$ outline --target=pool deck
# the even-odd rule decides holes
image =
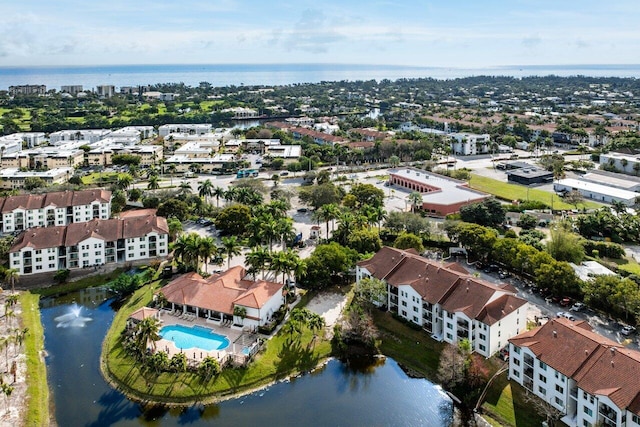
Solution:
[[[213,350],[207,351],[199,348],[181,349],[176,346],[172,340],[162,339],[156,342],[156,350],[167,352],[170,358],[177,353],[185,353],[187,359],[196,361],[198,362],[209,356],[221,361],[230,356],[240,356],[244,357],[243,350],[243,346],[241,343],[233,344],[243,333],[248,336],[249,333],[229,326],[221,326],[202,318],[192,318],[192,320],[186,319],[170,314],[170,311],[164,310],[160,310],[159,316],[162,326],[179,325],[187,327],[192,327],[196,325],[210,329],[217,334],[226,336],[229,341],[229,346],[222,350]],[[254,336],[248,346],[253,345],[258,337]]]

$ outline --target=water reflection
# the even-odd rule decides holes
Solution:
[[[99,360],[101,343],[113,318],[112,300],[106,300],[94,306],[77,303],[82,316],[93,318],[82,328],[56,328],[56,318],[69,314],[74,307],[73,301],[86,301],[84,294],[61,298],[63,304],[57,305],[60,300],[43,301],[42,318],[44,327],[49,383],[53,393],[56,422],[62,426],[179,426],[184,425],[203,426],[212,423],[223,426],[238,426],[264,424],[278,426],[323,425],[362,425],[445,426],[451,423],[451,401],[428,381],[409,378],[393,359],[377,359],[372,364],[357,359],[346,365],[334,359],[310,374],[276,384],[245,396],[211,405],[196,404],[187,408],[170,408],[160,405],[143,405],[131,402],[104,381],[99,372]],[[232,383],[238,383],[245,374],[246,370],[226,370],[222,375]],[[94,293],[90,300],[95,302],[99,297]]]

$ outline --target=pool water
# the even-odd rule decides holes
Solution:
[[[213,350],[221,350],[229,347],[229,341],[226,336],[217,334],[210,329],[200,326],[189,327],[181,325],[170,325],[162,328],[160,332],[162,338],[173,341],[178,349],[186,349],[197,348],[208,351]]]

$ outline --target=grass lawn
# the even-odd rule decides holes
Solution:
[[[530,403],[525,402],[525,389],[515,383],[508,381],[506,371],[496,379],[488,391],[482,409],[496,425],[507,425],[521,427],[536,427],[540,426],[544,418],[537,414]]]
[[[640,265],[636,262],[629,262],[627,263],[618,265],[618,269],[621,270],[625,271],[631,274],[640,275]]]
[[[20,296],[20,302],[23,312],[22,318],[23,326],[29,329],[29,331],[25,338],[25,346],[27,370],[27,391],[28,405],[24,420],[24,425],[29,426],[45,426],[49,425],[50,418],[49,409],[49,391],[47,383],[46,367],[42,353],[44,349],[44,332],[40,318],[39,303],[39,296],[29,293],[22,293]]]
[[[114,279],[124,272],[124,268],[118,268],[111,272],[100,276],[90,276],[74,281],[39,289],[33,290],[30,292],[40,295],[40,297],[46,297],[59,294],[64,294],[83,289],[99,286],[100,283],[105,284]]]
[[[137,362],[125,354],[122,346],[121,333],[125,326],[127,317],[136,309],[150,302],[152,294],[159,287],[160,281],[155,281],[135,292],[117,314],[103,344],[101,367],[104,374],[109,378],[122,390],[131,396],[139,399],[163,402],[183,403],[208,401],[223,396],[255,388],[300,372],[307,371],[317,366],[319,362],[331,354],[331,346],[329,341],[322,339],[313,340],[313,334],[307,330],[300,336],[290,337],[281,333],[269,340],[263,349],[246,368],[225,369],[220,375],[208,382],[203,382],[196,373],[162,373],[158,375],[152,372],[144,372],[140,370]]]
[[[402,365],[411,370],[423,375],[428,378],[435,379],[438,367],[440,354],[444,348],[444,344],[431,339],[423,330],[414,330],[403,323],[393,318],[389,312],[373,311],[374,322],[380,331],[381,337],[380,349],[382,353],[392,358]]]
[[[575,209],[575,206],[564,202],[556,194],[534,188],[528,188],[522,185],[507,183],[490,178],[481,176],[472,173],[469,183],[471,188],[492,194],[499,198],[510,202],[516,200],[535,200],[540,201],[550,206],[555,210],[568,210]],[[604,205],[590,201],[584,201],[578,204],[578,208],[597,209]]]
[[[99,183],[102,181],[109,182],[116,182],[118,173],[114,172],[105,173],[101,172],[95,172],[82,177],[83,184],[88,185]]]

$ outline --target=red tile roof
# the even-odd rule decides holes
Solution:
[[[234,304],[252,308],[261,309],[275,294],[281,294],[283,290],[283,284],[261,280],[255,281],[245,279],[246,273],[245,269],[239,265],[219,274],[214,274],[206,279],[194,272],[183,275],[169,283],[160,290],[170,303],[193,306],[218,312],[233,315]]]
[[[535,354],[538,359],[565,375],[576,380],[578,387],[591,394],[606,395],[620,408],[627,408],[640,416],[640,352],[629,349],[594,332],[586,322],[575,322],[562,318],[551,320],[539,328],[523,333],[509,340],[513,344],[519,347],[526,347]]]
[[[370,259],[359,262],[358,266],[366,269],[376,278],[383,279],[392,286],[410,285],[425,300],[433,304],[439,303],[446,310],[450,312],[464,312],[469,318],[474,318],[490,325],[496,322],[526,304],[525,300],[516,296],[511,289],[498,286],[469,275],[462,266],[452,268],[451,264],[444,265],[422,257],[413,251],[405,251],[389,247],[384,247]]]
[[[108,203],[111,199],[111,191],[100,189],[91,189],[93,190],[71,191],[55,192],[40,194],[26,194],[0,198],[1,213],[8,213],[18,208],[29,209],[39,209],[51,206],[58,207],[63,207],[87,205],[97,201],[101,203]]]
[[[94,237],[109,241],[115,241],[124,238],[142,237],[154,231],[159,234],[169,234],[166,218],[155,216],[128,217],[123,219],[110,219],[106,220],[94,219],[88,222],[74,223],[67,226],[41,227],[30,228],[21,234],[9,251],[16,252],[25,247],[31,247],[35,249],[42,249],[63,246],[73,246],[90,237]]]

